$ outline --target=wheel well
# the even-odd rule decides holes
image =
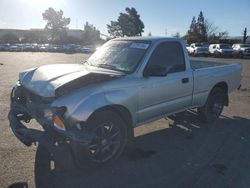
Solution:
[[[211,91],[215,88],[219,88],[222,89],[225,95],[225,99],[224,103],[227,107],[229,103],[228,90],[228,86],[226,82],[220,82],[216,84]]]
[[[228,86],[226,82],[219,82],[221,83],[217,83],[213,88],[217,87],[218,88],[222,89],[224,92],[224,93],[228,94]]]
[[[133,122],[132,116],[128,109],[125,107],[121,105],[108,105],[110,106],[105,106],[96,110],[93,114],[97,111],[106,110],[110,110],[118,114],[125,122],[127,126],[128,136],[129,142],[132,138],[133,140],[134,135]]]

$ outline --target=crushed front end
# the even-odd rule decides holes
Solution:
[[[90,143],[94,136],[93,133],[83,130],[81,126],[77,122],[77,121],[65,116],[67,109],[66,107],[60,107],[52,108],[51,105],[55,98],[48,98],[42,97],[30,91],[23,86],[18,82],[11,92],[11,100],[10,111],[8,115],[10,126],[12,130],[15,135],[21,142],[27,146],[31,146],[33,142],[48,143],[48,140],[43,140],[51,137],[52,142],[60,141],[71,142],[86,146]],[[29,123],[31,119],[34,119],[42,126],[43,130],[39,129],[27,128],[24,123]],[[72,126],[73,122],[76,125]]]

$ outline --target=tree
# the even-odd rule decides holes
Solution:
[[[114,37],[133,36],[141,36],[144,31],[144,25],[141,19],[140,20],[140,16],[134,7],[130,8],[126,8],[126,13],[120,13],[119,17],[118,17],[117,21],[111,21],[111,24],[107,26],[108,31],[111,36]]]
[[[247,34],[247,28],[245,28],[243,32],[243,43],[245,44],[248,37]]]
[[[228,37],[228,32],[226,31],[220,31],[218,32],[219,29],[218,26],[215,26],[214,23],[209,21],[210,20],[205,20],[205,26],[207,34],[207,39],[209,43],[218,43]]]
[[[207,18],[205,21],[205,27],[208,38],[214,34],[217,33],[218,29],[218,27],[214,25],[214,23],[209,21]]]
[[[181,33],[177,32],[176,33],[171,36],[175,38],[180,38],[180,34]]]
[[[84,26],[83,35],[83,43],[86,44],[92,44],[99,43],[101,41],[100,36],[100,31],[95,28],[95,27],[87,22],[86,22]]]
[[[188,31],[187,38],[189,43],[196,42],[207,42],[207,34],[205,22],[205,17],[204,19],[203,13],[201,10],[198,16],[197,21],[196,21],[195,17],[193,17],[191,23],[190,27]]]
[[[195,16],[193,16],[190,26],[190,27],[187,33],[184,37],[185,41],[186,39],[188,43],[192,43],[197,41],[198,39],[198,31],[197,24]]]
[[[205,41],[206,43],[207,39],[207,33],[205,24],[205,20],[203,14],[203,13],[204,12],[200,11],[197,21],[197,29],[200,40],[204,42]]]
[[[152,35],[151,31],[150,33],[149,31],[148,36],[151,37]]]
[[[70,18],[67,18],[63,17],[63,12],[62,10],[58,11],[56,11],[52,8],[50,8],[46,10],[45,11],[42,15],[43,16],[43,20],[47,21],[47,23],[45,27],[45,30],[47,30],[50,32],[51,36],[51,41],[54,42],[63,42],[61,41],[65,38],[66,34],[67,25],[71,24],[70,23]]]
[[[188,31],[189,34],[197,33],[198,32],[197,29],[197,25],[195,16],[193,16],[190,27]]]
[[[196,21],[195,17],[192,18],[192,23],[191,21],[190,27],[187,33],[183,38],[185,40],[189,43],[200,42],[205,42],[214,43],[218,42],[224,38],[227,37],[228,33],[227,31],[219,32],[218,31],[218,27],[216,26],[211,22],[210,22],[206,19],[205,18],[202,11],[201,10]]]
[[[116,37],[120,37],[124,36],[122,32],[121,27],[117,21],[111,21],[111,24],[109,25],[107,25],[108,33],[111,35],[109,36]]]

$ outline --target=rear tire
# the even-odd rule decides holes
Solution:
[[[84,148],[78,145],[77,150],[76,157],[78,162],[81,166],[86,163],[91,163],[95,165],[100,165],[105,164],[116,159],[120,156],[124,149],[127,142],[127,127],[125,123],[120,116],[116,113],[110,110],[101,110],[92,115],[88,121],[88,127],[86,127],[89,131],[93,131],[96,135],[87,148]]]
[[[211,123],[217,120],[221,114],[223,110],[225,103],[225,98],[227,94],[220,88],[219,87],[215,87],[211,92],[209,95],[205,105],[202,107],[198,108],[198,114],[203,122],[210,123]]]

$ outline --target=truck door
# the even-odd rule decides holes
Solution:
[[[164,66],[167,70],[167,76],[151,76],[142,78],[142,84],[139,90],[138,119],[138,123],[147,121],[156,117],[161,116],[165,114],[172,113],[190,106],[192,101],[193,81],[192,70],[187,70],[185,64],[185,60],[182,45],[178,42],[163,42],[158,45],[152,54],[147,65],[145,69],[154,65]]]

